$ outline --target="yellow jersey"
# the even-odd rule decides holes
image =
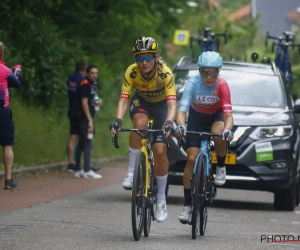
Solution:
[[[160,102],[164,100],[176,100],[176,91],[174,77],[170,68],[165,65],[163,65],[161,76],[162,81],[163,85],[161,89],[157,89],[157,85],[158,71],[156,70],[155,74],[150,80],[146,80],[142,75],[140,69],[136,63],[129,66],[125,72],[123,80],[120,98],[130,99],[130,95],[133,87],[136,89],[137,93],[140,97],[146,101],[151,103]]]

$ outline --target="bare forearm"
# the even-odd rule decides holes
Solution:
[[[186,118],[186,114],[188,113],[182,111],[178,111],[178,113],[176,121],[177,125],[185,125]]]
[[[166,120],[171,120],[169,121],[173,122],[176,114],[176,102],[175,100],[171,100],[167,102],[168,107],[168,111],[167,115]]]
[[[92,120],[92,119],[89,108],[87,103],[83,103],[82,105],[84,113],[89,122],[93,121]]]
[[[121,98],[119,101],[117,111],[116,117],[117,119],[121,119],[122,120],[126,112],[128,104],[128,100],[127,99]]]
[[[233,126],[233,116],[230,114],[231,115],[227,114],[225,115],[224,116],[224,128],[230,130],[232,130]]]

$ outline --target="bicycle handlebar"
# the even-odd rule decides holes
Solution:
[[[292,49],[296,46],[298,46],[294,44],[289,42],[282,43],[281,41],[277,42],[273,41],[271,50],[273,54],[274,52],[275,46],[290,47],[292,47]]]
[[[203,136],[212,137],[222,137],[222,134],[211,133],[205,132],[186,131],[186,134],[197,134],[203,137]],[[182,145],[182,140],[185,140],[183,136],[182,135],[180,136],[179,137],[177,145],[179,149]],[[230,142],[226,140],[225,139],[226,147],[226,152],[229,153],[230,153],[230,144],[229,146]],[[207,140],[206,137],[205,140]]]
[[[265,44],[266,48],[268,44],[268,39],[278,40],[279,44],[280,43],[283,41],[284,41],[288,43],[290,42],[294,43],[294,37],[295,37],[293,33],[288,31],[284,31],[286,32],[283,32],[283,34],[285,37],[280,36],[276,37],[277,36],[271,36],[268,31],[266,34]]]
[[[161,129],[150,129],[146,128],[142,129],[136,128],[121,128],[119,132],[134,132],[138,134],[141,138],[145,139],[150,133],[159,132],[163,132],[163,130]],[[120,148],[119,144],[118,143],[118,136],[116,133],[112,138],[112,143],[115,147],[116,148]],[[168,149],[172,149],[170,147],[168,138],[166,138],[167,146]],[[110,124],[110,129],[111,131],[112,127]],[[140,132],[142,133],[137,133]]]
[[[226,30],[225,31],[224,33],[216,33],[218,34],[214,33],[211,33],[211,37],[213,38],[219,36],[224,36],[224,43],[227,44],[228,36],[228,34]]]
[[[298,47],[298,51],[300,55],[300,44],[293,44],[292,48],[297,47]]]

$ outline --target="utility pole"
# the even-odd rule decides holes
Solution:
[[[257,13],[256,8],[256,0],[251,0],[251,14],[252,18],[255,18],[257,14],[256,11]]]

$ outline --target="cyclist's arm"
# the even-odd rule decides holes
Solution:
[[[177,125],[185,125],[186,117],[187,113],[183,111],[178,111],[178,113],[176,121]]]
[[[176,98],[176,89],[175,84],[174,77],[171,71],[172,70],[167,70],[166,72],[167,77],[164,80],[164,84],[165,88],[166,96],[168,111],[167,115],[166,120],[173,122],[176,114],[176,103],[177,105]]]
[[[125,73],[123,80],[120,97],[118,104],[117,112],[116,117],[117,119],[121,119],[122,120],[125,114],[127,109],[131,91],[134,83],[131,77],[130,78],[130,74],[132,71],[130,67],[128,67]]]
[[[230,91],[227,83],[225,81],[220,87],[220,100],[221,98],[222,111],[224,119],[224,126],[225,130],[229,130],[231,131],[233,127],[233,123],[232,108],[231,102]]]
[[[121,93],[121,96],[119,100],[118,105],[116,117],[116,119],[120,119],[122,120],[126,112],[128,105],[129,100],[127,98],[123,98]]]
[[[177,125],[185,125],[186,117],[188,111],[192,102],[193,94],[193,88],[194,84],[193,81],[189,80],[188,81],[186,84],[182,97],[180,101],[180,105],[176,121]]]

